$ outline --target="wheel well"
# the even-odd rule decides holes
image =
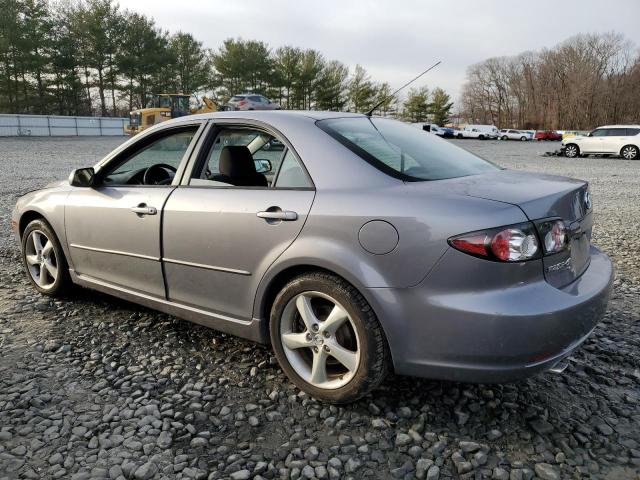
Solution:
[[[258,313],[264,321],[260,322],[262,329],[263,338],[268,340],[270,337],[269,333],[270,313],[273,304],[277,295],[288,282],[294,278],[301,275],[314,272],[323,272],[337,277],[352,285],[362,294],[361,289],[357,288],[352,282],[342,276],[331,270],[313,265],[297,265],[285,269],[277,274],[271,281],[265,291],[263,297],[262,306]]]
[[[640,149],[637,145],[631,144],[627,144],[622,147],[621,148],[619,154],[622,155],[622,151],[627,147],[633,147],[640,151]]]
[[[39,219],[45,219],[43,215],[38,212],[34,211],[26,211],[21,215],[19,222],[19,230],[20,238],[22,238],[22,235],[28,224],[34,220]]]

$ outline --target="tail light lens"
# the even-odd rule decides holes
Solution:
[[[551,219],[534,222],[528,222],[520,224],[473,232],[449,238],[449,244],[458,250],[471,255],[495,261],[510,262],[519,262],[541,258],[544,255],[551,255],[568,248],[568,238],[563,221],[558,219]]]
[[[543,243],[545,254],[551,254],[564,250],[567,246],[568,237],[564,223],[562,220],[546,220],[544,221],[537,222],[537,228]]]
[[[244,100],[243,100],[239,102],[238,101],[238,106],[242,106],[246,104],[248,102]]]

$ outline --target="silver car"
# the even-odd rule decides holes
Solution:
[[[238,110],[242,111],[257,110],[280,110],[281,106],[277,103],[272,101],[266,97],[262,95],[247,93],[248,94],[235,95],[224,105],[224,110]]]
[[[588,186],[584,181],[502,169],[452,144],[397,121],[356,114],[320,112],[225,112],[179,118],[157,125],[126,142],[93,167],[73,171],[70,178],[19,198],[12,219],[28,275],[38,292],[58,296],[75,284],[98,290],[223,331],[272,345],[281,367],[294,384],[319,399],[337,403],[354,401],[379,385],[390,370],[398,374],[471,382],[501,382],[517,380],[548,369],[561,370],[565,358],[590,335],[607,306],[613,273],[608,257],[590,244],[593,216]],[[263,148],[277,140],[283,149]]]

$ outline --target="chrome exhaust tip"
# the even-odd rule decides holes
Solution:
[[[568,367],[569,363],[568,359],[562,359],[552,366],[549,370],[551,373],[558,374],[562,373]]]

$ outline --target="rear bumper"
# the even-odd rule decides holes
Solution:
[[[587,339],[606,310],[613,279],[613,268],[609,258],[595,247],[591,247],[591,263],[583,275],[566,287],[558,289],[542,280],[498,288],[480,286],[471,292],[464,283],[461,290],[452,290],[446,279],[447,263],[456,263],[455,255],[465,255],[458,252],[448,253],[425,281],[411,289],[369,289],[370,296],[387,335],[393,358],[395,370],[398,374],[466,382],[497,383],[519,380],[551,368],[570,354]]]

